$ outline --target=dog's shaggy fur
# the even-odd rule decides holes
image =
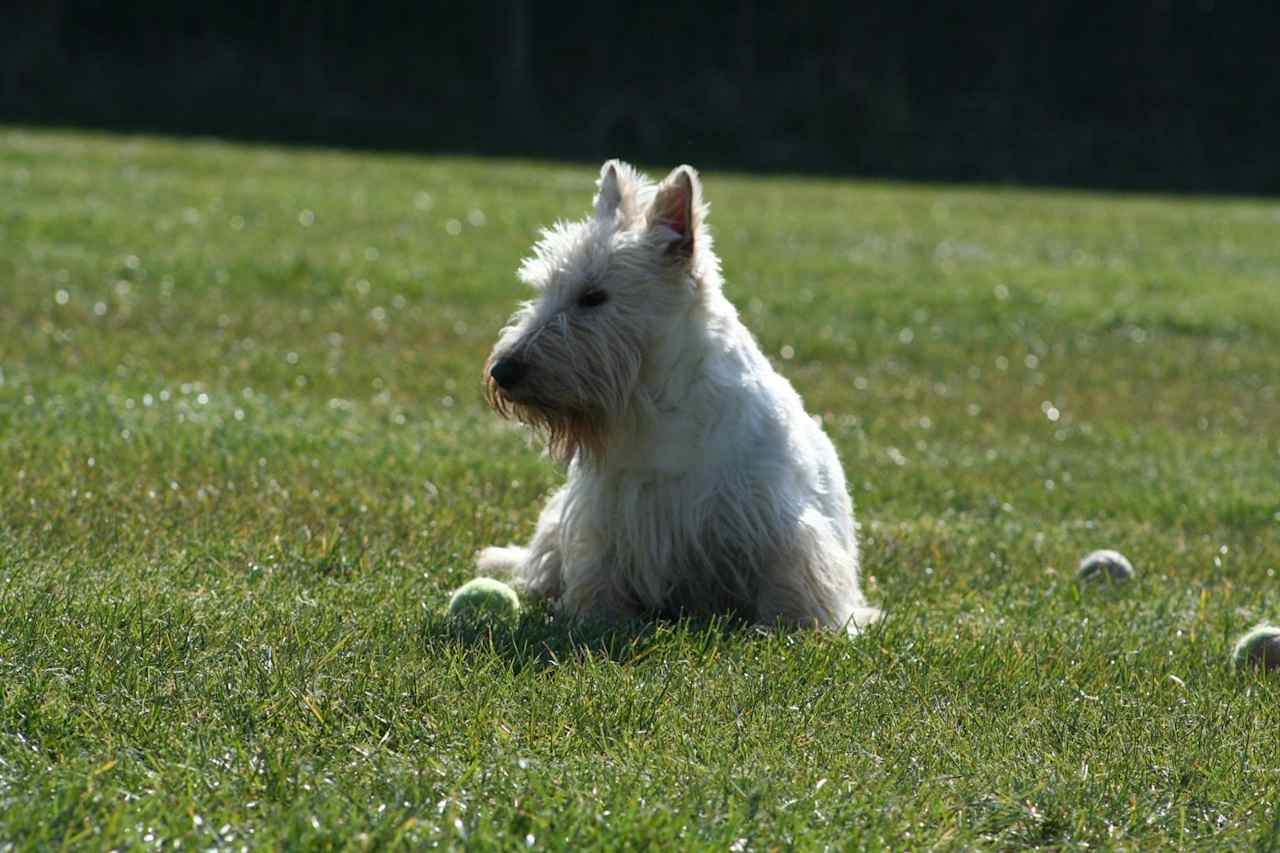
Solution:
[[[546,230],[519,275],[539,296],[522,305],[502,332],[484,370],[489,398],[497,412],[520,420],[545,434],[551,454],[568,466],[567,482],[548,500],[528,547],[487,547],[478,557],[478,572],[510,577],[530,595],[552,599],[560,612],[577,618],[612,620],[657,616],[731,614],[763,624],[815,626],[855,631],[880,617],[859,589],[856,526],[838,454],[788,381],[776,373],[722,292],[719,260],[713,252],[697,173],[682,165],[657,186],[622,162],[610,161],[602,169],[592,217]]]

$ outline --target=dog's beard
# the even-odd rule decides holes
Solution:
[[[577,455],[598,456],[602,453],[605,433],[605,420],[602,414],[585,409],[549,404],[534,398],[517,401],[509,398],[486,373],[486,397],[491,408],[502,417],[519,421],[545,438],[550,456],[566,465]]]

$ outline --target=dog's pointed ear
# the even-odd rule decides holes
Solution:
[[[634,191],[632,186],[633,180],[631,169],[619,160],[612,159],[603,163],[597,185],[597,192],[594,200],[594,204],[597,218],[603,220],[612,220],[620,211],[624,219],[630,214],[628,200]]]
[[[662,228],[671,234],[672,240],[665,251],[684,257],[692,257],[696,237],[703,211],[701,196],[701,186],[696,171],[688,165],[682,165],[673,170],[659,186],[647,216],[650,229]]]

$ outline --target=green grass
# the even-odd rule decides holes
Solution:
[[[482,403],[479,366],[521,291],[512,273],[540,225],[586,212],[594,170],[545,164],[364,155],[0,129],[0,839],[24,848],[185,847],[764,848],[1257,847],[1280,844],[1280,678],[1231,671],[1230,643],[1258,619],[1280,617],[1280,211],[1276,201],[1159,198],[704,175],[731,298],[840,447],[863,526],[868,594],[888,610],[887,622],[860,639],[679,623],[615,632],[572,631],[535,608],[512,629],[455,627],[441,613],[478,547],[528,536],[541,501],[562,475]],[[1076,586],[1074,564],[1098,546],[1124,550],[1140,573],[1129,586]]]

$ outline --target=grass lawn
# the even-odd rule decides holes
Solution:
[[[0,128],[0,839],[21,848],[192,847],[732,848],[1280,847],[1280,676],[1232,671],[1229,646],[1251,624],[1280,614],[1280,202],[1142,197],[703,174],[730,297],[840,448],[863,527],[866,587],[888,620],[858,640],[803,632],[760,634],[720,624],[667,623],[621,632],[574,632],[535,608],[514,627],[459,628],[441,615],[478,547],[525,538],[559,470],[483,405],[479,370],[499,327],[523,294],[513,272],[540,225],[587,212],[596,170],[565,165],[333,153]],[[1125,551],[1139,570],[1134,583],[1078,586],[1072,574],[1083,553],[1104,546]]]

